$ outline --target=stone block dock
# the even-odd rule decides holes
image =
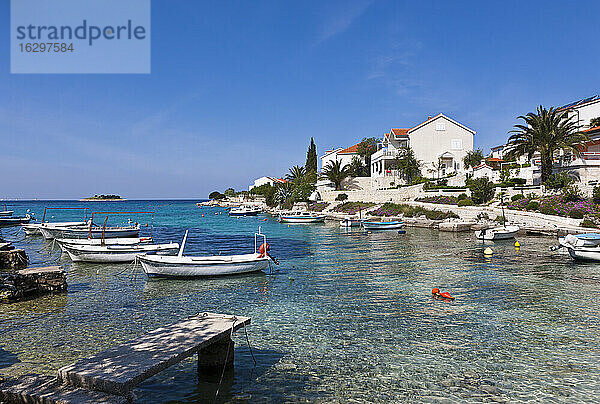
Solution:
[[[134,398],[131,392],[134,387],[163,370],[193,355],[198,353],[198,371],[209,370],[218,371],[233,364],[233,342],[231,338],[232,333],[250,323],[250,318],[210,313],[203,313],[167,326],[159,328],[135,339],[78,361],[71,365],[59,369],[57,377],[27,376],[6,381],[0,385],[0,402],[13,403],[113,403],[132,402]]]

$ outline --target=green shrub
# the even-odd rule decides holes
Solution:
[[[526,210],[531,211],[535,211],[539,210],[540,206],[539,202],[534,200],[531,200],[526,206]]]
[[[577,202],[583,199],[583,195],[581,193],[579,189],[576,185],[567,185],[563,190],[563,201],[566,202]]]
[[[516,194],[511,197],[511,201],[513,201],[513,202],[524,198],[524,195],[520,194]]]
[[[505,220],[503,216],[499,215],[495,218],[495,220],[496,222],[502,224],[506,221]]]
[[[471,198],[475,204],[480,204],[485,203],[491,200],[494,196],[495,191],[493,183],[486,177],[481,177],[483,178],[471,179],[470,178],[468,186],[471,191]]]
[[[598,227],[592,220],[588,219],[584,219],[580,224],[581,227],[592,228],[598,228]]]
[[[348,199],[348,195],[344,193],[342,193],[338,195],[337,196],[335,199],[337,201],[344,201]]]
[[[584,211],[580,209],[574,208],[576,209],[572,209],[569,213],[569,217],[572,218],[579,219],[583,219],[584,215]]]
[[[517,185],[521,186],[526,184],[526,179],[520,178],[512,178],[511,181],[516,185]]]
[[[550,175],[544,184],[547,188],[556,190],[558,189],[562,189],[570,185],[575,182],[575,178],[574,178],[565,172],[562,172]]]
[[[458,201],[460,201],[468,198],[468,195],[466,193],[462,193],[458,195],[457,200]]]
[[[458,201],[458,205],[459,207],[464,206],[473,206],[474,204],[473,200],[469,198],[465,199]]]
[[[597,204],[600,204],[600,186],[595,186],[593,189],[593,202]]]
[[[555,215],[556,213],[556,211],[551,207],[547,205],[544,205],[540,210],[540,211],[542,214],[551,215]]]

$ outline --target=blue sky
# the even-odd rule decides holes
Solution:
[[[98,193],[116,193],[128,198],[198,198],[230,186],[240,190],[262,175],[283,175],[292,164],[304,164],[309,138],[314,136],[319,154],[334,146],[350,146],[364,137],[380,136],[392,127],[410,127],[440,111],[476,130],[475,146],[485,148],[502,143],[519,115],[533,110],[538,105],[559,105],[600,93],[598,49],[600,2],[519,1],[488,2],[476,1],[221,1],[217,2],[152,0],[152,73],[148,75],[11,75],[9,55],[9,1],[3,0],[0,7],[0,47],[5,57],[0,58],[0,198],[77,198]]]

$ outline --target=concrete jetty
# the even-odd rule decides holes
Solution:
[[[0,384],[0,402],[21,403],[85,403],[90,402],[121,403],[123,398],[132,399],[131,390],[146,379],[194,354],[198,354],[198,371],[212,370],[217,371],[233,365],[233,342],[231,338],[232,333],[250,323],[250,318],[210,313],[202,313],[167,326],[159,328],[135,339],[59,369],[57,378],[37,377],[27,376]]]

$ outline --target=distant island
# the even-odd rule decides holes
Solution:
[[[95,195],[92,197],[85,198],[80,200],[81,201],[123,201],[126,200],[120,197],[122,196],[110,194],[106,195],[102,194],[100,195]]]

